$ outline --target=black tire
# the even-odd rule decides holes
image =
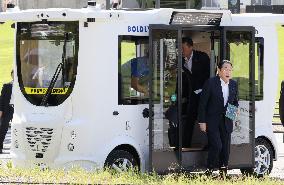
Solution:
[[[255,142],[255,168],[249,168],[241,169],[242,174],[248,176],[254,176],[259,178],[265,176],[263,175],[268,175],[270,174],[273,167],[273,151],[270,144],[264,139],[260,138],[257,138]],[[261,156],[258,154],[262,153],[260,154],[266,154],[265,156]]]
[[[108,156],[105,162],[105,167],[113,170],[119,172],[121,172],[135,169],[136,170],[140,169],[139,168],[137,160],[136,160],[132,154],[126,151],[122,150],[113,150]]]

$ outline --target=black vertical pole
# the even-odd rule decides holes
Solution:
[[[250,102],[251,108],[251,116],[250,127],[253,133],[252,132],[253,137],[250,137],[252,146],[252,151],[255,147],[255,126],[255,29],[253,26],[251,29],[251,41],[249,49],[250,50],[249,52],[250,72],[250,90],[251,88],[250,94],[251,104]],[[252,159],[253,165],[255,162],[255,157],[256,156],[252,155]]]
[[[142,4],[140,5],[143,6],[139,8],[145,9],[146,8],[145,4],[145,0],[142,0]]]
[[[178,29],[178,135],[179,139],[178,158],[179,167],[181,168],[182,162],[182,118],[181,120],[182,116],[182,42],[181,44],[182,36],[182,31],[180,26]]]
[[[149,61],[150,71],[149,96],[149,135],[149,166],[148,171],[151,172],[153,171],[152,161],[153,143],[153,138],[152,133],[153,135],[152,129],[153,131],[153,119],[154,121],[153,114],[153,78],[154,74],[153,76],[154,69],[153,71],[153,45],[152,41],[153,37],[152,32],[152,28],[153,27],[149,26]]]
[[[155,8],[159,9],[160,7],[160,0],[155,0]]]
[[[106,8],[107,10],[110,9],[110,0],[106,0]]]
[[[225,51],[227,51],[227,47],[226,38],[227,37],[226,33],[226,29],[223,27],[222,26],[221,32],[221,36],[220,43],[221,41],[220,46],[222,47],[220,51],[221,51],[220,54],[220,61],[224,60],[225,59],[226,59],[227,52]]]
[[[215,37],[214,33],[216,32],[212,31],[211,34],[210,38],[211,40],[211,44],[210,59],[210,77],[212,77],[216,74],[214,74],[215,72],[215,53],[214,55],[211,53],[216,51],[214,50],[215,44]],[[212,58],[213,56],[214,58]]]

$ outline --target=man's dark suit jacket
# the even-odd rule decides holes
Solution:
[[[224,108],[224,101],[221,84],[220,78],[221,77],[217,76],[207,80],[204,85],[203,90],[201,94],[199,105],[198,114],[198,119],[199,123],[207,123],[208,132],[209,131],[216,131],[219,129],[219,125],[226,111],[227,105]],[[237,84],[234,80],[230,80],[229,83],[229,95],[227,104],[229,103],[238,107],[238,88]],[[228,118],[225,117],[225,123],[227,132],[231,133],[233,130],[233,121]]]
[[[182,92],[182,96],[183,98],[187,98],[189,101],[189,114],[194,116],[195,117],[197,113],[197,111],[199,99],[200,94],[195,94],[195,92],[193,92],[202,88],[205,82],[210,76],[210,59],[206,53],[199,51],[193,50],[193,55],[191,73],[184,65],[185,61],[183,59],[183,65],[182,63],[183,70],[185,74],[183,74],[182,87],[183,88]]]
[[[6,83],[8,84],[4,84],[1,92],[0,107],[0,111],[4,111],[3,112],[2,118],[8,121],[10,121],[12,119],[14,110],[12,109],[14,108],[9,105],[10,101],[12,92],[12,83]]]

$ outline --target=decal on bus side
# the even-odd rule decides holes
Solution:
[[[46,94],[48,88],[35,88],[25,87],[25,90],[26,94]],[[51,94],[66,94],[66,93],[68,90],[68,88],[53,88]]]
[[[136,33],[140,32],[144,32],[145,33],[149,31],[149,26],[147,26],[137,25],[139,26],[135,25],[137,26],[131,25],[133,26],[128,26],[128,32]]]

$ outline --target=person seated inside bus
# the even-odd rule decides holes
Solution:
[[[205,82],[210,76],[210,58],[205,52],[199,51],[193,49],[193,41],[190,37],[186,37],[182,39],[182,52],[183,56],[182,63],[183,78],[182,83],[182,90],[183,88],[182,96],[183,112],[186,116],[183,116],[183,141],[182,146],[185,148],[190,148],[192,143],[192,138],[193,134],[194,126],[197,120],[197,116],[200,94],[202,92],[202,88]]]
[[[122,82],[124,86],[124,93],[128,93],[130,97],[135,96],[148,96],[149,93],[148,90],[149,72],[150,74],[148,60],[149,62],[148,56],[143,56],[141,57],[136,57],[131,59],[125,63],[121,66]],[[137,95],[137,93],[132,92],[133,90],[138,92],[141,95]],[[123,95],[126,96],[126,94]]]
[[[149,61],[148,56],[149,58],[148,42],[145,38],[138,40],[135,38],[131,38],[131,40],[127,37],[125,41],[121,42],[121,53],[119,62],[118,79],[119,86],[118,87],[119,92],[118,93],[118,103],[128,105],[135,105],[145,103],[147,103],[148,99],[149,92],[149,75],[150,77]]]
[[[144,96],[148,96],[149,92],[148,87],[149,67],[148,61],[149,61],[147,56],[142,56],[144,57],[140,57],[134,58],[130,60],[131,66],[131,87],[137,91],[144,94]]]

